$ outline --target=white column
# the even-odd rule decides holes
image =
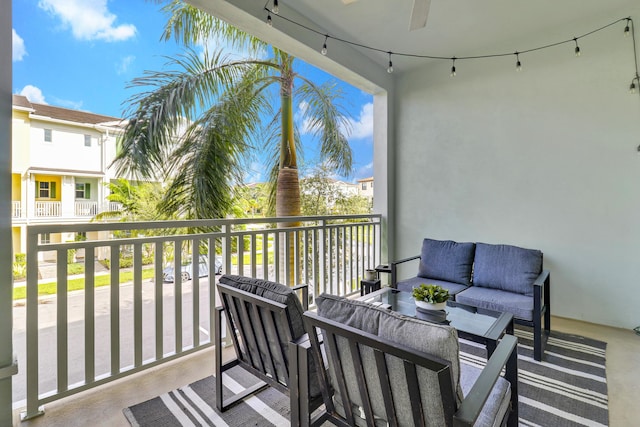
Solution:
[[[12,238],[11,219],[11,194],[12,182],[11,151],[12,147],[11,138],[12,114],[12,0],[0,0],[0,60],[0,152],[4,153],[0,158],[0,241],[10,242]],[[11,377],[15,370],[13,358],[12,331],[12,310],[13,306],[12,295],[13,284],[12,273],[12,245],[3,243],[0,247],[0,425],[5,426],[12,425],[12,388]]]

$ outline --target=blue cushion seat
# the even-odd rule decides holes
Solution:
[[[511,313],[516,318],[532,322],[534,305],[533,298],[517,293],[495,289],[473,286],[456,295],[456,302],[484,309]]]
[[[415,277],[408,279],[397,282],[397,290],[411,292],[413,288],[418,287],[422,284],[432,284],[441,286],[443,288],[448,290],[451,298],[454,298],[459,292],[463,291],[469,287],[458,283],[449,282],[441,280],[434,279],[421,277]]]
[[[422,247],[418,275],[419,277],[435,279],[466,285],[470,285],[472,268],[474,259],[475,243],[462,243],[451,241],[442,241],[424,238]]]
[[[542,271],[542,252],[538,250],[528,249],[510,245],[494,245],[482,243],[476,243],[475,262],[473,274],[473,285],[512,292],[532,297],[534,294],[533,283]]]

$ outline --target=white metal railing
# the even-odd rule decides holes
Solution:
[[[75,201],[74,212],[75,216],[95,216],[98,212],[98,201]]]
[[[100,223],[53,225],[32,225],[27,227],[26,376],[26,419],[42,414],[41,405],[134,373],[212,345],[211,333],[213,329],[216,286],[215,276],[200,277],[198,263],[185,268],[183,260],[207,257],[211,271],[218,253],[222,259],[222,272],[267,279],[291,285],[305,282],[309,285],[311,306],[321,292],[347,296],[358,293],[365,269],[374,268],[381,260],[381,215],[351,215],[287,218],[203,220],[135,223]],[[38,254],[44,251],[55,251],[57,260],[56,309],[55,324],[51,328],[51,319],[40,320],[38,304]],[[70,250],[84,250],[84,272],[80,292],[68,293],[75,283],[68,277],[67,256]],[[39,233],[97,232],[100,240],[47,244],[39,243]],[[173,285],[163,283],[163,267],[168,264],[176,271],[188,271],[189,280],[176,273]],[[96,273],[94,259],[109,260],[110,271],[103,277]],[[293,221],[296,227],[278,228]],[[130,272],[120,268],[131,262]],[[131,280],[123,278],[128,274],[132,276]]]
[[[107,210],[111,212],[118,212],[122,210],[122,204],[117,202],[109,202],[107,206]]]
[[[22,211],[21,202],[19,201],[12,201],[12,218],[20,218],[22,215]]]
[[[53,202],[35,201],[35,209],[34,213],[36,217],[56,217],[61,216],[61,202]]]

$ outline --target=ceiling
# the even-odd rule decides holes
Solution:
[[[280,0],[280,4],[293,9],[310,19],[330,35],[387,51],[446,57],[456,57],[511,52],[527,49],[579,36],[616,20],[639,12],[640,1],[636,0],[432,0],[426,27],[409,32],[409,23],[414,0],[358,0],[347,2],[343,0]],[[426,60],[392,56],[394,70],[403,71],[423,64]],[[388,59],[387,54],[359,48],[361,52],[385,67]],[[327,40],[328,47],[338,41]]]

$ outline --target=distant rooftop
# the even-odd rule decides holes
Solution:
[[[62,120],[84,124],[103,124],[108,123],[111,125],[116,125],[124,120],[116,117],[102,115],[59,107],[49,105],[30,102],[26,96],[13,94],[13,105],[17,107],[26,108],[34,110],[32,114],[39,116],[48,117],[53,119]]]

